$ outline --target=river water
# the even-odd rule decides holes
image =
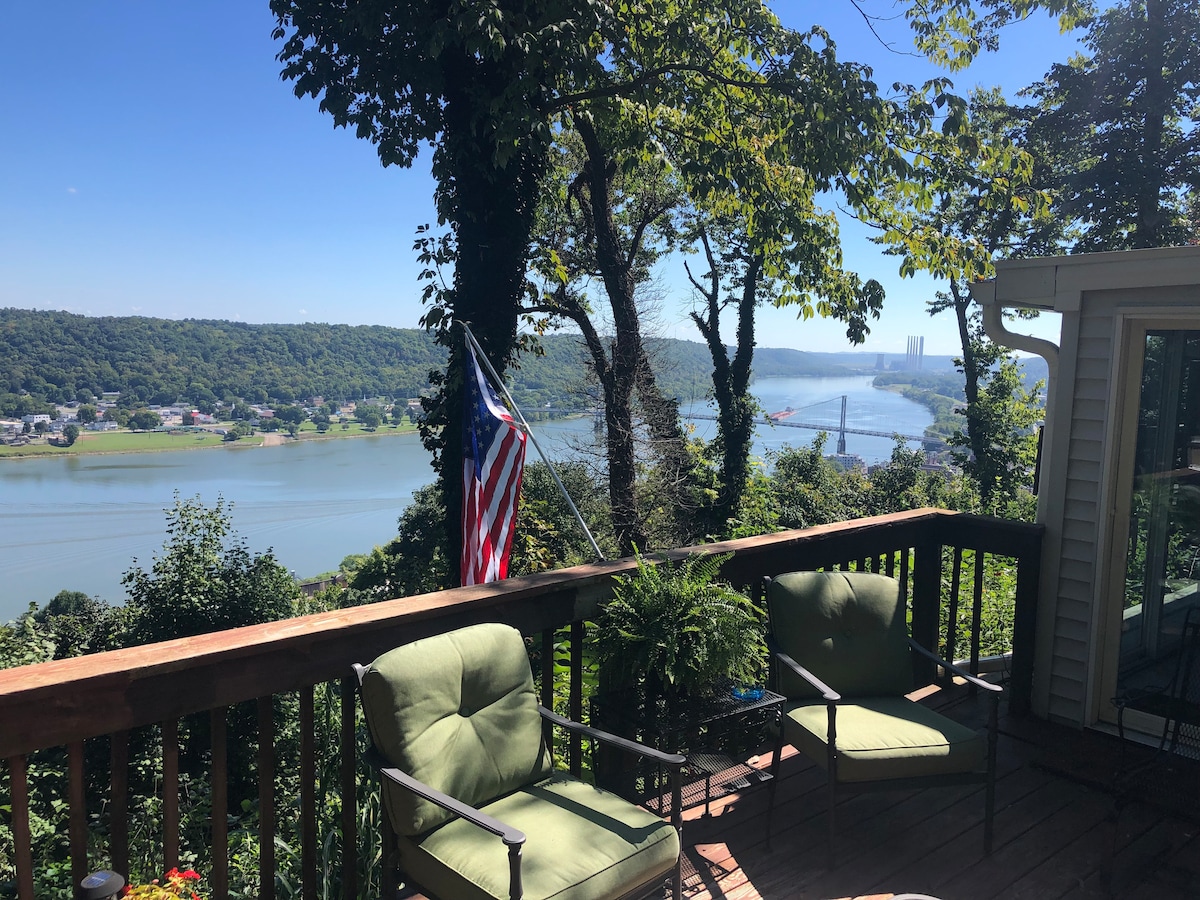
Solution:
[[[219,494],[232,503],[233,526],[255,553],[271,548],[282,563],[302,578],[335,568],[347,554],[366,552],[394,536],[397,518],[416,489],[432,480],[432,469],[416,435],[382,435],[352,439],[298,442],[263,449],[234,445],[175,452],[0,460],[0,623],[22,613],[31,601],[42,605],[62,589],[78,590],[117,604],[126,598],[120,579],[135,561],[148,570],[165,537],[164,510],[172,505],[174,492],[187,499],[198,494],[211,506]],[[848,422],[868,429],[920,434],[932,419],[926,409],[895,394],[872,388],[870,377],[763,379],[753,391],[768,412],[801,407],[847,395]],[[535,434],[551,456],[561,456],[594,437],[590,418],[533,424]],[[810,430],[762,425],[756,437],[756,452],[761,454],[786,444],[805,445],[815,436]],[[847,449],[871,463],[889,458],[893,444],[890,438],[847,435]],[[840,401],[795,413],[793,419],[837,425]],[[710,436],[715,423],[697,422],[697,434]],[[832,453],[836,442],[832,436],[825,449]]]

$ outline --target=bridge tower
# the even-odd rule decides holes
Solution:
[[[837,445],[837,453],[843,456],[846,452],[846,439],[845,441],[846,427],[847,395],[841,395],[841,411],[839,435]]]

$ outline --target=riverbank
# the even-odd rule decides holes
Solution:
[[[294,438],[282,432],[260,432],[233,442],[226,441],[223,435],[210,431],[132,432],[84,433],[69,447],[52,444],[46,439],[20,446],[0,445],[0,459],[62,458],[74,456],[166,452],[221,447],[250,448],[281,445],[291,443],[384,435],[415,434],[418,427],[408,422],[398,425],[386,425],[370,431],[357,423],[347,423],[348,427],[334,426],[323,434],[314,427],[302,428]]]

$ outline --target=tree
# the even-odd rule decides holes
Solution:
[[[640,394],[654,448],[663,460],[678,458],[683,439],[675,404],[663,397],[657,386],[645,343],[637,293],[647,280],[651,266],[674,242],[671,214],[686,201],[678,181],[660,159],[619,165],[589,114],[579,112],[572,116],[576,134],[561,142],[552,177],[552,188],[544,193],[538,231],[539,263],[550,286],[547,296],[528,309],[534,315],[549,315],[548,325],[564,319],[580,328],[593,372],[603,395],[609,499],[621,554],[629,555],[648,546],[648,534],[639,514],[635,488],[639,471],[634,414],[634,392]],[[600,279],[608,302],[606,314],[590,302],[584,287],[594,278]]]
[[[131,645],[202,634],[289,617],[300,592],[297,583],[269,550],[251,555],[245,541],[232,529],[231,506],[219,495],[214,506],[206,507],[199,496],[183,500],[176,491],[173,508],[166,510],[167,538],[147,571],[135,562],[122,579],[129,596],[127,606],[131,615]]]
[[[556,90],[601,50],[596,37],[600,7],[563,0],[521,0],[501,6],[481,0],[459,4],[423,3],[398,6],[383,0],[272,0],[284,78],[294,81],[297,96],[321,96],[321,107],[339,127],[354,127],[358,135],[375,143],[383,164],[411,165],[422,142],[435,145],[432,163],[439,219],[449,226],[456,264],[446,306],[431,309],[424,320],[451,351],[449,371],[440,381],[425,437],[443,471],[453,474],[442,481],[447,508],[460,506],[461,447],[455,431],[442,435],[441,428],[461,422],[461,339],[446,328],[454,317],[471,323],[488,357],[502,370],[516,346],[517,307],[523,295],[529,232],[552,129]]]
[[[130,415],[128,421],[128,425],[131,429],[138,430],[152,430],[162,425],[161,417],[156,413],[147,409],[142,409],[135,412]]]
[[[556,129],[577,114],[625,122],[618,146],[632,153],[668,139],[684,125],[686,173],[697,177],[697,189],[728,197],[740,191],[738,158],[755,150],[753,139],[739,137],[742,103],[772,85],[802,95],[790,111],[785,148],[801,146],[828,110],[803,102],[806,71],[791,64],[807,57],[800,46],[809,38],[825,41],[819,28],[807,36],[788,33],[761,3],[750,0],[714,5],[708,0],[628,0],[607,5],[578,0],[520,0],[500,6],[487,0],[397,5],[381,0],[272,0],[284,78],[293,82],[296,95],[317,98],[337,127],[354,127],[358,135],[375,143],[382,163],[409,166],[423,141],[432,144],[438,215],[448,234],[421,233],[416,244],[429,274],[424,298],[433,303],[422,320],[451,351],[447,372],[437,374],[421,434],[433,453],[447,512],[460,508],[462,337],[450,327],[457,321],[470,322],[489,360],[502,372],[514,354],[536,202]],[[982,6],[1002,12],[977,18],[966,0],[933,0],[912,14],[923,42],[958,58],[970,58],[980,47],[979,29],[993,28],[1012,8],[1021,13],[1040,4],[1031,0],[984,0]],[[456,557],[460,536],[452,513],[445,524],[450,556]],[[452,281],[438,282],[439,265],[454,263]],[[620,353],[631,366],[636,358],[627,340]],[[842,131],[838,141],[855,147],[855,133]],[[863,156],[856,169],[877,164],[875,157]],[[890,154],[881,163],[890,165],[903,156]],[[1047,0],[1050,6],[1064,6],[1071,0]]]
[[[978,146],[966,154],[952,151],[934,154],[939,176],[931,181],[933,198],[924,209],[907,212],[904,226],[885,228],[879,242],[889,244],[889,253],[903,256],[902,271],[925,269],[948,284],[929,304],[930,316],[948,311],[954,314],[963,354],[955,361],[964,377],[966,428],[953,435],[951,444],[964,449],[959,458],[975,481],[983,510],[999,514],[1016,496],[1016,488],[1031,476],[1030,468],[1010,469],[1032,460],[1033,434],[1030,427],[1038,416],[1036,398],[1020,388],[1020,379],[1004,367],[1016,368],[1012,354],[991,341],[984,331],[980,312],[967,287],[970,279],[992,275],[994,259],[1015,255],[1049,255],[1058,248],[1066,232],[1062,218],[1051,214],[1048,196],[1036,188],[1044,173],[1044,159],[1020,112],[1008,107],[998,89],[972,92],[962,137]],[[901,210],[904,186],[893,186],[887,197]],[[1014,385],[1020,390],[1016,400],[1002,398],[1003,389]],[[1012,402],[1028,404],[1025,411],[1018,410]]]
[[[1038,101],[1032,128],[1052,151],[1056,166],[1051,187],[1060,192],[1057,211],[1082,227],[1073,249],[1078,252],[1153,247],[1187,243],[1197,235],[1196,223],[1187,216],[1186,194],[1200,183],[1200,122],[1195,114],[1200,95],[1200,7],[1192,0],[1123,0],[1084,20],[1087,53],[1053,66],[1043,80],[1025,91]]]
[[[450,585],[457,562],[453,566],[448,563],[444,527],[445,513],[438,485],[428,485],[414,492],[413,499],[400,516],[397,536],[383,548],[376,547],[367,560],[363,562],[349,583],[351,589],[365,593],[370,600],[383,600],[439,590]]]
[[[69,447],[73,445],[79,437],[80,431],[79,427],[74,424],[68,424],[64,426],[62,433],[62,441],[63,445]]]
[[[236,400],[231,408],[229,417],[231,421],[250,421],[258,418],[252,407],[241,400]]]
[[[64,659],[119,647],[124,636],[125,609],[109,605],[80,591],[62,590],[43,607],[32,615],[54,642],[53,659]]]
[[[76,417],[81,424],[93,424],[97,419],[97,407],[87,404],[78,406],[76,413]]]
[[[438,301],[423,319],[452,350],[449,370],[437,382],[423,432],[440,468],[447,510],[459,507],[459,445],[454,430],[460,420],[460,342],[448,328],[456,318],[470,322],[488,357],[502,372],[513,351],[536,199],[556,126],[568,115],[574,124],[593,121],[613,147],[633,153],[670,134],[692,107],[721,112],[719,122],[732,124],[743,101],[772,80],[794,88],[801,83],[789,66],[795,40],[761,4],[742,0],[727,10],[699,0],[653,0],[605,5],[565,0],[528,0],[501,8],[479,0],[445,8],[440,3],[405,7],[402,14],[382,3],[353,5],[335,0],[274,0],[285,77],[295,81],[298,95],[321,96],[321,108],[376,143],[383,162],[410,165],[420,141],[433,141],[439,215],[451,230],[444,239],[425,234],[418,243],[431,272],[440,263],[456,263],[451,285],[427,284],[427,299]],[[726,194],[737,190],[731,163],[747,145],[692,115],[689,126],[692,172],[712,171]],[[622,340],[622,367],[637,366],[637,341]],[[592,179],[610,179],[606,169],[594,165]],[[451,555],[459,538],[448,521]]]
[[[384,412],[378,405],[363,404],[356,407],[355,414],[355,419],[363,425],[366,429],[373,430],[379,427],[382,423],[384,419]]]
[[[1036,393],[1038,386],[1032,391],[1026,390],[1022,382],[1019,364],[1013,359],[1005,357],[988,375],[985,386],[968,409],[968,434],[957,433],[948,441],[952,446],[969,448],[971,452],[956,454],[965,474],[971,477],[977,486],[984,512],[1001,516],[1020,509],[1018,488],[1031,488],[1037,449],[1035,426],[1042,414]]]
[[[286,405],[277,407],[273,410],[275,414],[275,418],[285,425],[290,424],[301,425],[307,420],[308,416],[303,407],[295,405]]]

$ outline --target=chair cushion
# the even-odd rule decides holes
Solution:
[[[986,767],[986,739],[983,735],[904,697],[860,698],[838,705],[836,717],[837,775],[839,783],[984,771]],[[824,702],[805,702],[786,706],[783,721],[785,740],[823,767],[827,767],[828,712]]]
[[[527,834],[521,865],[525,900],[596,900],[618,897],[634,887],[668,875],[680,854],[678,835],[669,823],[613,794],[577,780],[562,772],[486,805],[482,811]],[[500,839],[462,819],[456,819],[419,838],[398,838],[401,868],[426,890],[445,900],[509,900],[509,868],[506,848]]]
[[[372,663],[362,681],[362,703],[375,746],[390,763],[424,783],[476,808],[549,774],[553,765],[544,745],[529,661],[519,632],[506,625],[486,623],[417,641],[383,654]],[[418,835],[452,818],[450,813],[385,780],[382,793],[397,834]]]
[[[796,572],[777,577],[768,586],[767,601],[771,629],[781,649],[844,697],[892,695],[901,696],[913,690],[911,650],[909,646],[905,604],[900,602],[900,586],[896,580],[882,575],[862,572]],[[779,691],[789,698],[812,698],[820,695],[801,678],[781,665],[779,669]]]

